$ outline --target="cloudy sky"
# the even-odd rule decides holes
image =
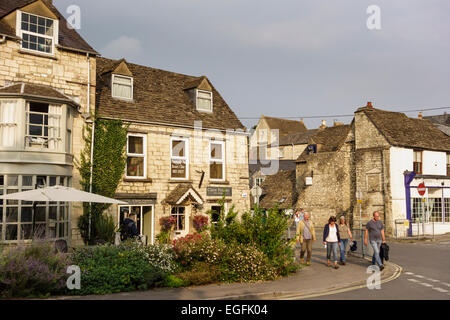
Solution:
[[[342,0],[338,1],[326,0],[220,0],[54,0],[55,5],[67,17],[66,9],[74,4],[81,8],[81,28],[79,32],[92,47],[108,58],[125,58],[130,62],[190,75],[207,75],[247,128],[254,125],[261,114],[280,117],[304,118],[308,128],[316,128],[324,118],[329,125],[335,119],[348,123],[352,117],[335,117],[350,114],[370,100],[375,107],[395,111],[450,107],[450,0]],[[368,30],[368,5],[376,5],[380,8],[381,30]],[[442,113],[446,110],[423,112],[426,115]],[[406,115],[417,117],[417,111]]]

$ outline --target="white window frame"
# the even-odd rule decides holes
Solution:
[[[65,129],[61,120],[62,118],[62,114],[49,113],[52,106],[52,103],[42,102],[48,105],[48,112],[46,113],[30,111],[30,104],[36,101],[26,101],[25,124],[25,148],[38,149],[53,150],[57,151],[60,147],[58,144],[62,139],[62,131]],[[43,116],[47,115],[47,125],[44,125],[45,121],[41,124],[30,124],[30,114],[39,114]],[[42,136],[31,135],[29,131],[31,126],[42,126]],[[31,145],[31,141],[29,139],[33,137],[40,138],[47,141],[42,142],[40,147],[35,145]],[[50,117],[57,118],[59,126],[51,126],[49,121]],[[51,138],[50,135],[50,130],[57,129],[58,135],[59,136]],[[55,139],[56,147],[54,148],[50,148],[49,143],[51,139]],[[47,127],[47,136],[44,135],[45,129]],[[54,105],[57,106],[62,109],[62,105]]]
[[[115,98],[129,101],[133,100],[134,96],[134,81],[133,77],[132,77],[121,75],[112,74],[111,81],[111,94],[113,98]],[[121,97],[123,96],[118,96],[115,94],[114,85],[115,82],[114,82],[116,78],[122,78],[131,80],[131,98]],[[123,85],[125,84],[120,84]]]
[[[184,208],[183,217],[183,229],[176,229],[177,226],[175,226],[174,231],[177,232],[181,233],[187,231],[187,208],[186,206],[178,205],[174,205],[176,206],[171,206],[170,216],[172,217],[176,216],[177,217],[181,215],[178,211],[180,208]],[[172,212],[173,208],[174,210],[176,208],[177,211],[174,215]],[[176,218],[178,224],[178,217],[177,219]]]
[[[189,138],[183,137],[177,137],[173,136],[175,137],[171,137],[170,142],[170,179],[173,180],[188,180],[189,178]],[[172,177],[172,160],[185,160],[186,162],[186,174],[184,178]],[[173,155],[173,141],[184,141],[185,143],[185,155],[184,157],[176,156]]]
[[[58,43],[59,25],[59,21],[51,18],[31,13],[20,11],[22,10],[17,10],[16,15],[16,35],[22,39],[25,32],[26,34],[52,40],[51,52],[49,53],[37,50],[26,48],[23,47],[23,40],[21,41],[20,50],[36,53],[44,55],[53,56],[55,55],[55,48]],[[40,18],[48,19],[53,21],[53,35],[51,36],[45,35],[35,32],[28,31],[22,30],[22,13],[23,13]]]
[[[127,136],[127,140],[126,149],[127,159],[125,169],[125,177],[129,179],[146,179],[147,177],[147,135],[143,134],[133,133],[128,133]],[[127,173],[128,157],[135,157],[144,158],[144,172],[143,176],[128,176]],[[135,137],[139,137],[143,138],[143,154],[130,153],[129,150],[129,138],[130,136]]]
[[[210,140],[209,149],[209,166],[210,166],[212,162],[222,163],[222,179],[217,179],[211,178],[211,171],[210,174],[210,181],[225,181],[225,143],[224,141]],[[213,159],[211,156],[212,148],[212,144],[220,144],[222,147],[222,153],[221,151],[222,156],[221,159]]]
[[[212,113],[213,111],[213,92],[211,91],[202,90],[196,89],[196,109],[199,111],[203,112],[207,112]],[[199,99],[198,95],[200,91],[202,93],[206,93],[210,94],[210,97],[211,109],[209,110],[199,108],[198,99]]]

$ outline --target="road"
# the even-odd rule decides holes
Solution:
[[[390,247],[390,261],[402,267],[403,271],[402,275],[393,281],[382,284],[380,289],[376,289],[370,290],[367,288],[330,295],[318,297],[311,300],[333,300],[337,299],[368,300],[408,300],[412,299],[429,300],[450,300],[450,274],[449,270],[450,262],[450,240],[439,242],[394,243],[389,243]]]

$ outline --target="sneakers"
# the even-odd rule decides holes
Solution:
[[[307,266],[310,266],[311,264],[310,260],[309,262],[308,260],[306,263]]]
[[[304,259],[302,257],[300,260],[301,265],[302,264],[304,264]]]
[[[338,269],[340,267],[337,265],[338,264],[334,265],[334,269]]]
[[[382,265],[379,267],[380,271],[381,271],[385,268],[384,265]]]

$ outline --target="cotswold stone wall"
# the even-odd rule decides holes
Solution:
[[[85,54],[55,49],[55,57],[49,57],[21,51],[19,42],[8,40],[3,44],[0,44],[0,87],[12,82],[25,82],[37,84],[47,85],[59,90],[80,104],[82,113],[87,112],[88,61]],[[84,120],[80,114],[76,114],[73,125],[72,138],[72,151],[75,159],[79,159],[80,152],[84,146],[84,142],[82,138],[82,129],[84,124]],[[81,244],[81,239],[76,228],[76,223],[79,216],[82,212],[80,204],[73,204],[71,212],[71,235],[72,245]],[[93,112],[95,109],[95,79],[96,65],[95,58],[90,57],[90,64],[91,89],[90,98],[90,107]],[[73,171],[72,184],[74,188],[79,188],[80,175],[74,165]],[[43,159],[36,159],[40,161]]]
[[[362,211],[361,222],[364,226],[372,217],[372,215],[375,210],[379,211],[381,219],[385,224],[386,234],[392,234],[394,223],[392,213],[392,207],[390,179],[390,174],[389,170],[390,166],[390,145],[364,113],[358,111],[355,115],[355,176],[357,188],[361,191],[362,199]],[[360,223],[359,214],[359,204],[354,211],[354,227],[358,228]]]
[[[217,206],[221,196],[208,196],[206,191],[207,187],[223,187],[232,188],[232,197],[226,197],[228,210],[232,203],[240,214],[250,209],[250,203],[247,138],[245,135],[230,135],[226,137],[224,133],[203,131],[200,133],[191,129],[187,129],[164,126],[137,124],[131,124],[128,132],[143,134],[147,137],[147,178],[143,181],[132,181],[132,179],[123,179],[118,188],[117,193],[129,193],[131,198],[133,194],[146,195],[156,192],[156,200],[143,200],[135,199],[132,203],[137,205],[154,204],[154,236],[160,233],[159,218],[171,215],[171,206],[162,202],[179,184],[192,184],[193,188],[200,194],[204,202],[202,206],[187,205],[186,218],[185,222],[187,227],[185,234],[193,231],[192,217],[197,214],[205,215],[212,206]],[[170,140],[172,136],[181,136],[189,138],[189,175],[187,181],[178,181],[171,179]],[[214,182],[209,179],[209,143],[211,138],[225,141],[225,182]],[[108,210],[118,224],[119,214],[118,206],[113,206]],[[202,172],[205,173],[201,182]]]
[[[321,227],[326,224],[330,216],[337,216],[344,215],[349,219],[353,209],[353,200],[354,192],[352,192],[352,142],[348,141],[342,147],[340,151],[334,152],[326,152],[307,155],[307,163],[298,163],[296,167],[297,185],[299,193],[299,198],[297,203],[297,207],[302,207],[311,214],[311,218],[315,223],[317,227]],[[312,172],[312,185],[306,187],[305,178],[311,176]]]

